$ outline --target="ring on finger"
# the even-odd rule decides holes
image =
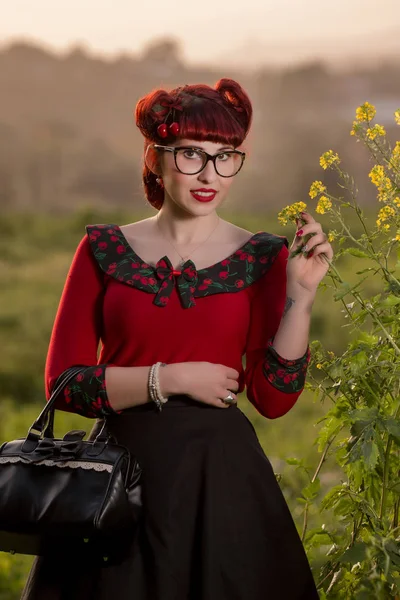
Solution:
[[[306,243],[302,248],[301,252],[302,251],[304,253],[306,253],[308,250],[308,246]]]
[[[236,404],[236,400],[231,391],[229,391],[229,393],[225,398],[221,399],[222,402],[229,405],[234,404]]]

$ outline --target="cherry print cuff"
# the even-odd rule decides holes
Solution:
[[[267,345],[266,356],[263,365],[263,371],[265,376],[272,386],[286,393],[295,393],[301,391],[304,387],[307,370],[310,359],[310,350],[309,345],[303,357],[293,360],[288,360],[278,354],[272,344],[274,340],[270,339]]]
[[[72,407],[74,412],[89,418],[99,418],[113,414],[119,414],[123,411],[115,411],[112,407],[108,399],[106,387],[105,374],[107,366],[114,366],[109,364],[99,364],[85,368],[68,383],[64,389],[64,402]]]

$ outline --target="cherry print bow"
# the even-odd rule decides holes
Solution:
[[[175,109],[179,111],[183,111],[182,103],[180,98],[177,99],[168,101],[166,100],[160,102],[160,105],[169,109],[170,110]]]
[[[193,261],[187,260],[184,264],[182,270],[174,270],[172,264],[166,255],[157,262],[155,273],[160,282],[159,290],[153,302],[158,306],[165,306],[168,302],[174,286],[175,280],[176,279],[178,291],[182,305],[185,309],[196,305],[195,304],[193,293],[198,281],[198,275]]]

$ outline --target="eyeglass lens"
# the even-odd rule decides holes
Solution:
[[[178,169],[185,174],[194,174],[202,170],[206,164],[207,158],[206,154],[200,150],[184,149],[179,149],[176,153],[176,164]],[[232,151],[227,151],[219,153],[215,160],[215,167],[218,174],[226,177],[235,175],[241,167],[242,161],[242,155]]]

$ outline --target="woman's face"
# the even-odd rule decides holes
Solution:
[[[206,215],[213,211],[220,206],[226,197],[235,177],[222,177],[216,171],[213,163],[210,159],[206,165],[198,174],[190,175],[181,173],[176,167],[173,152],[161,151],[160,162],[163,183],[166,195],[181,209],[193,215]],[[187,146],[200,149],[212,155],[227,150],[233,150],[234,148],[223,143],[217,143],[206,141],[196,141],[188,139],[180,139],[174,146],[178,147]],[[195,152],[187,151],[184,154],[180,153],[180,167],[184,166],[183,171],[189,164],[189,169],[194,170],[192,164],[201,164]],[[222,170],[225,157],[223,154],[218,160]]]

